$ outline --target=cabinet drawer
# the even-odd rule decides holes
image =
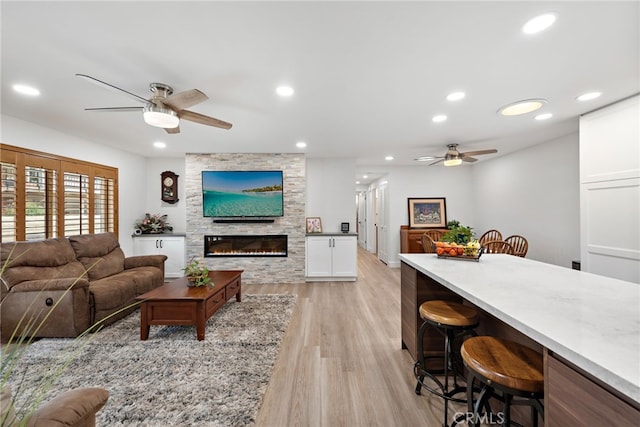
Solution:
[[[241,285],[240,278],[239,278],[228,284],[226,288],[226,292],[225,297],[227,301],[229,299],[233,296],[237,294],[240,290]]]
[[[206,300],[206,317],[208,318],[220,308],[226,302],[225,293],[225,289],[223,288],[212,296]]]

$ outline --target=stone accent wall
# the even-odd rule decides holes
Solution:
[[[211,269],[244,269],[242,277],[243,283],[254,284],[279,283],[305,283],[305,215],[306,185],[305,156],[301,154],[254,154],[250,153],[188,154],[186,155],[185,174],[186,206],[186,248],[187,260],[195,256],[202,260]],[[236,223],[224,224],[214,223],[212,218],[203,218],[201,172],[205,170],[283,170],[284,217],[275,218],[273,223]],[[261,258],[246,257],[204,258],[204,235],[226,235],[254,234],[258,235],[275,234],[288,234],[288,257]]]

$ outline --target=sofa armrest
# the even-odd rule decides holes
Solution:
[[[96,413],[104,406],[108,399],[110,393],[106,390],[101,388],[77,388],[63,393],[57,396],[52,400],[42,406],[33,413],[28,420],[26,426],[95,426],[95,421]]]
[[[124,268],[125,270],[138,267],[151,266],[156,267],[160,269],[164,272],[164,263],[167,258],[167,255],[141,255],[137,256],[133,256],[125,258],[124,263]]]
[[[13,292],[29,292],[52,291],[63,291],[69,289],[74,289],[89,288],[89,281],[85,278],[58,278],[56,279],[44,279],[30,280],[19,283],[11,288]]]

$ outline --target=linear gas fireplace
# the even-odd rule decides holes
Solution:
[[[287,257],[287,235],[204,235],[204,257]]]

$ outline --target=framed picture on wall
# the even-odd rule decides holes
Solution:
[[[307,217],[306,220],[306,233],[322,233],[322,229],[321,218],[319,217]]]
[[[446,205],[445,198],[408,198],[409,228],[446,228],[447,224],[446,213]]]

